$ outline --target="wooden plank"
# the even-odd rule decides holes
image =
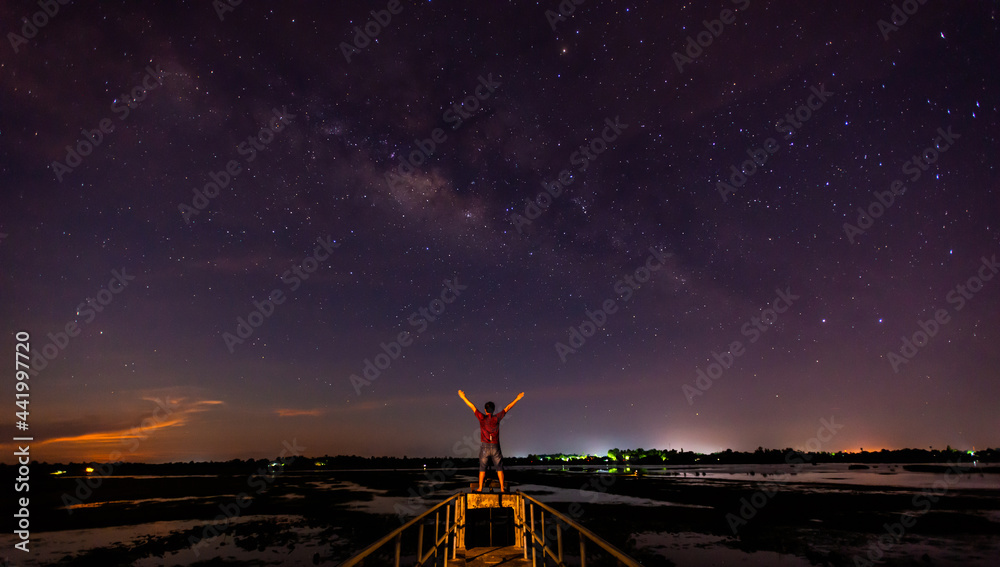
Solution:
[[[521,567],[530,565],[529,561],[523,559],[523,549],[514,546],[495,548],[483,547],[459,550],[458,555],[460,559],[455,561],[449,561],[449,566],[468,567],[490,567],[498,565],[505,567]]]
[[[482,493],[474,492],[466,495],[466,509],[505,507],[514,508],[518,496],[509,493],[501,493],[497,492],[491,493]]]

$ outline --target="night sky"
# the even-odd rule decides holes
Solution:
[[[17,0],[2,6],[0,141],[0,323],[10,359],[18,331],[29,331],[33,362],[27,432],[15,429],[14,368],[4,378],[3,462],[12,463],[13,435],[33,435],[32,457],[40,461],[121,460],[153,462],[273,457],[292,444],[308,455],[463,456],[476,444],[477,421],[456,393],[504,407],[521,391],[527,393],[502,423],[504,454],[600,453],[616,447],[708,451],[795,447],[828,451],[917,447],[977,449],[1000,446],[1000,267],[997,2],[808,2],[741,0],[706,3],[579,1],[513,2],[244,2],[233,8],[213,1],[68,3],[49,16],[34,2]]]

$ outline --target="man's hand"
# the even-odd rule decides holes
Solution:
[[[466,404],[466,405],[470,407],[474,412],[477,411],[476,407],[468,400],[463,390],[458,390],[458,394],[461,398]]]
[[[505,412],[510,411],[517,402],[524,397],[524,392],[520,392],[513,401],[508,404],[504,410]]]

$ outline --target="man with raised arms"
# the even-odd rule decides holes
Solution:
[[[479,484],[477,492],[482,491],[487,463],[491,458],[498,475],[500,487],[500,492],[505,492],[504,475],[502,464],[502,454],[499,441],[499,423],[508,411],[524,396],[524,392],[519,393],[515,399],[497,414],[493,414],[496,405],[491,401],[484,404],[485,415],[476,408],[467,398],[463,390],[459,390],[458,394],[461,398],[474,412],[480,423],[481,441],[481,446],[479,458]]]

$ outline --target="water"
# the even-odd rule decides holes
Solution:
[[[759,542],[748,550],[746,541],[711,528],[662,529],[678,525],[675,518],[716,518],[739,508],[739,493],[772,483],[780,484],[782,501],[772,511],[799,498],[841,494],[863,504],[869,496],[922,494],[974,495],[973,504],[951,510],[939,504],[919,519],[920,529],[935,527],[934,513],[951,521],[979,521],[976,533],[927,536],[909,533],[884,553],[890,561],[925,556],[936,565],[996,565],[1000,547],[1000,475],[977,471],[955,475],[904,471],[901,465],[874,465],[864,470],[849,470],[845,464],[797,465],[716,465],[665,467],[633,467],[613,471],[597,466],[506,467],[513,488],[556,506],[577,502],[584,506],[589,520],[600,519],[603,510],[643,517],[671,519],[626,533],[630,551],[683,565],[786,565],[794,567],[809,565],[801,551]],[[221,484],[207,493],[199,481],[214,476],[185,477],[192,495],[164,494],[156,486],[177,486],[177,476],[108,477],[92,499],[68,510],[80,514],[94,514],[106,521],[110,517],[169,519],[106,527],[33,532],[30,556],[11,555],[16,536],[0,533],[0,542],[8,558],[24,565],[51,565],[88,550],[119,552],[152,543],[156,551],[147,556],[130,559],[130,565],[186,565],[205,560],[243,564],[313,565],[314,560],[335,563],[413,516],[396,514],[401,508],[426,508],[453,493],[466,491],[477,478],[476,469],[460,469],[437,483],[422,471],[339,471],[281,475],[263,501],[226,520],[231,526],[244,528],[242,535],[206,535],[194,553],[186,538],[191,531],[201,534],[207,518],[218,513],[218,507],[234,501],[233,486]],[[774,538],[793,536],[806,542],[810,553],[839,553],[841,558],[863,557],[880,533],[854,534],[847,545],[843,527],[827,523],[837,515],[817,512],[818,519],[775,532]],[[358,516],[343,516],[338,510],[386,518],[371,528],[355,526]],[[716,497],[707,503],[668,497],[687,493],[686,486]],[[883,511],[886,520],[913,513],[906,495],[903,508]],[[585,488],[592,479],[614,478],[611,490]],[[644,494],[645,486],[666,488],[666,492]],[[616,488],[628,488],[629,494],[615,494]],[[244,479],[238,478],[238,490],[246,489]],[[638,478],[618,475],[642,471]],[[992,526],[992,533],[982,533],[982,525]],[[413,498],[415,492],[428,495],[427,499]],[[144,498],[134,498],[137,486]],[[131,494],[118,486],[131,487]]]

